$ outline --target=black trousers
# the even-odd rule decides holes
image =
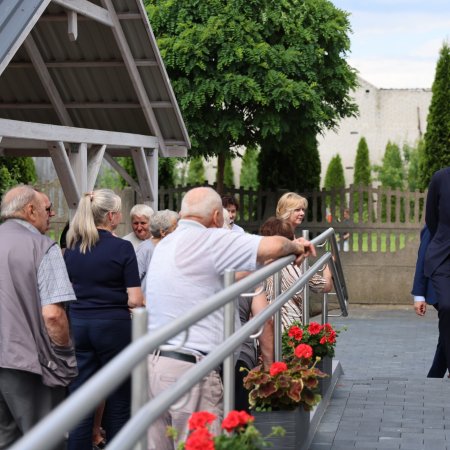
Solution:
[[[437,351],[437,356],[441,362],[439,364],[441,373],[445,358],[445,368],[450,369],[450,255],[434,272],[431,277],[432,284],[438,301],[439,334],[439,339]],[[438,377],[442,377],[445,373],[443,374]],[[437,372],[438,376],[440,372]]]
[[[6,449],[27,432],[39,421],[50,412],[64,399],[66,391],[64,387],[51,388],[42,384],[41,377],[42,376],[28,372],[10,369],[0,368],[0,449]],[[62,443],[59,448],[64,448]]]
[[[438,343],[436,349],[434,358],[430,369],[427,376],[429,378],[443,378],[447,371],[447,367],[446,358],[443,349],[443,345],[442,345],[440,336],[439,335]],[[434,308],[439,312],[439,305],[435,303]]]

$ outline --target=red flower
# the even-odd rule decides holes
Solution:
[[[330,333],[328,332],[332,332],[334,331],[332,327],[329,323],[325,323],[323,327],[326,331],[326,332]]]
[[[214,422],[215,419],[216,421],[217,416],[207,411],[201,411],[199,412],[194,412],[189,419],[188,423],[189,427],[189,430],[195,430],[200,428],[204,428],[207,424]]]
[[[211,434],[207,428],[198,428],[190,433],[186,441],[185,450],[215,450],[215,448],[212,434]]]
[[[301,329],[297,326],[292,326],[289,330],[288,335],[289,337],[293,337],[294,339],[299,341],[302,339],[303,335],[303,330]]]
[[[328,337],[328,343],[332,343],[331,344],[336,342],[336,332],[334,331],[332,331]]]
[[[276,375],[285,371],[288,369],[287,364],[283,362],[273,362],[270,368],[270,375],[272,376],[276,376]]]
[[[235,411],[231,411],[227,416],[222,422],[222,428],[229,432],[230,432],[239,427],[247,425],[249,422],[254,420],[253,416],[249,415],[246,411]]]
[[[308,328],[308,332],[312,335],[314,335],[318,334],[322,330],[322,326],[316,322],[311,322]]]
[[[324,336],[320,339],[319,343],[320,341],[320,344],[325,344],[327,342],[327,338],[328,337]]]
[[[295,349],[295,356],[298,358],[311,358],[313,354],[313,351],[311,346],[307,344],[299,344]]]

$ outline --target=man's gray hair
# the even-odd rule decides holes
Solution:
[[[221,198],[217,192],[213,189],[208,187],[201,187],[197,188],[194,188],[187,192],[182,201],[180,213],[180,217],[193,216],[206,219],[210,218],[215,211],[222,211],[222,203]]]
[[[153,237],[158,238],[162,238],[161,231],[166,231],[173,226],[174,221],[178,221],[179,217],[178,213],[171,210],[166,209],[161,211],[157,211],[152,217],[150,228],[151,233]]]
[[[136,204],[130,211],[130,217],[132,220],[134,216],[143,216],[150,220],[154,213],[154,210],[149,206],[145,204]]]
[[[1,218],[5,220],[5,219],[17,217],[21,217],[20,213],[23,208],[34,200],[37,192],[33,187],[26,185],[19,185],[12,188],[6,192],[3,196],[1,206]],[[16,191],[14,193],[11,191]]]

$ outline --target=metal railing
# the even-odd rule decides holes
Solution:
[[[280,287],[281,277],[277,275],[285,266],[295,261],[295,256],[285,257],[275,261],[234,284],[234,272],[230,271],[226,273],[227,287],[214,295],[186,315],[175,320],[168,325],[148,335],[146,331],[146,310],[135,311],[133,322],[133,342],[115,358],[91,378],[78,390],[61,404],[12,447],[11,450],[48,450],[63,440],[66,431],[72,429],[85,415],[89,413],[133,372],[132,407],[132,417],[108,445],[108,450],[124,450],[132,448],[136,445],[135,449],[144,449],[147,429],[160,415],[184,395],[206,375],[228,359],[228,363],[224,363],[224,408],[226,412],[233,407],[233,387],[234,376],[233,351],[258,330],[274,315],[276,337],[281,338],[280,308],[303,287],[305,294],[308,290],[308,280],[328,263],[332,273],[335,289],[342,315],[347,316],[348,297],[334,230],[331,227],[312,241],[316,246],[324,246],[327,242],[332,252],[326,251],[289,289],[282,293]],[[277,297],[269,306],[236,331],[231,325],[227,326],[223,343],[196,364],[180,379],[167,389],[151,400],[147,401],[146,357],[173,337],[188,330],[190,326],[219,308],[229,304],[226,311],[226,320],[232,324],[235,313],[234,304],[239,295],[250,292],[270,276],[275,276]],[[281,344],[275,342],[275,359],[281,359]],[[323,314],[327,313],[328,308],[324,308]],[[328,317],[322,317],[322,321],[326,321]]]

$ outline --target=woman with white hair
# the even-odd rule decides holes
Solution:
[[[150,238],[151,234],[150,229],[151,218],[154,214],[154,210],[149,206],[145,204],[136,204],[130,211],[131,226],[133,231],[122,238],[129,241],[130,241],[135,249],[146,240]]]
[[[130,308],[142,306],[143,300],[135,253],[131,243],[115,236],[113,232],[121,220],[121,198],[109,189],[99,189],[82,196],[67,235],[67,247],[64,257],[68,271],[77,299],[70,307],[69,315],[75,343],[79,374],[69,387],[69,393],[74,392],[85,382],[125,348],[131,341],[131,325]],[[130,383],[128,379],[107,398],[103,418],[103,426],[108,440],[113,438],[130,417]],[[69,434],[68,450],[92,450],[92,433],[94,417],[93,412],[81,421]]]
[[[138,246],[136,250],[136,254],[138,265],[139,275],[143,292],[145,292],[145,283],[147,271],[156,245],[166,236],[175,230],[178,224],[179,216],[177,212],[166,209],[155,213],[152,217],[152,220],[150,226],[151,237]]]

